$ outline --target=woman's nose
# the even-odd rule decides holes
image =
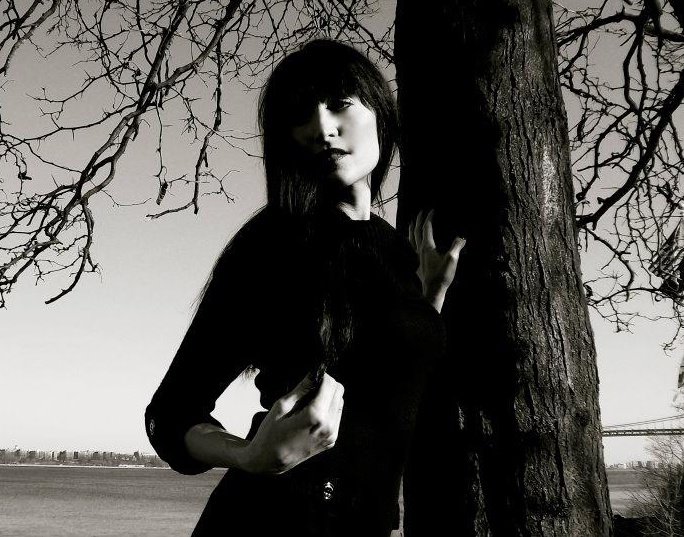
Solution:
[[[321,143],[330,138],[336,137],[339,133],[339,125],[334,113],[329,110],[326,105],[321,103],[314,110],[308,124],[308,132],[311,143]]]

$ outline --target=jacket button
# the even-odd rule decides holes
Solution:
[[[149,423],[149,432],[150,436],[152,436],[154,435],[155,427],[155,423],[154,419],[151,419]]]
[[[331,500],[333,496],[334,489],[334,485],[329,481],[327,481],[323,486],[323,499],[327,501]]]

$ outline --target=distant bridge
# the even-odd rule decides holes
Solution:
[[[630,436],[671,436],[684,435],[684,414],[637,422],[605,426],[602,429],[602,436],[607,437]]]

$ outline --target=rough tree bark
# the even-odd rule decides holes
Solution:
[[[572,199],[573,194],[566,117],[558,80],[551,0],[436,0],[429,2],[397,1],[395,56],[403,137],[398,226],[402,230],[420,207],[436,207],[437,245],[446,246],[455,232],[468,237],[456,282],[443,311],[449,334],[448,363],[440,367],[432,387],[416,445],[417,458],[405,475],[406,535],[513,536],[572,536],[593,537],[613,535],[602,451],[595,347],[580,275]]]

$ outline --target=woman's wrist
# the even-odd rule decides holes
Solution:
[[[256,451],[255,443],[246,440],[246,444],[240,449],[235,451],[238,458],[239,468],[244,471],[250,473],[262,473],[259,466],[259,455]]]
[[[439,312],[441,311],[448,287],[448,286],[438,284],[436,285],[427,285],[423,284],[423,294],[427,301]]]
[[[216,467],[246,469],[250,466],[250,460],[249,441],[231,434],[213,424],[203,423],[192,427],[186,432],[184,440],[187,451],[192,457],[200,462]]]
[[[283,473],[289,470],[293,466],[291,457],[285,456],[286,452],[280,449],[282,455],[278,456],[278,450],[267,449],[265,450],[257,443],[253,442],[249,442],[240,453],[241,459],[241,464],[240,468],[244,471],[250,473],[275,475]]]

